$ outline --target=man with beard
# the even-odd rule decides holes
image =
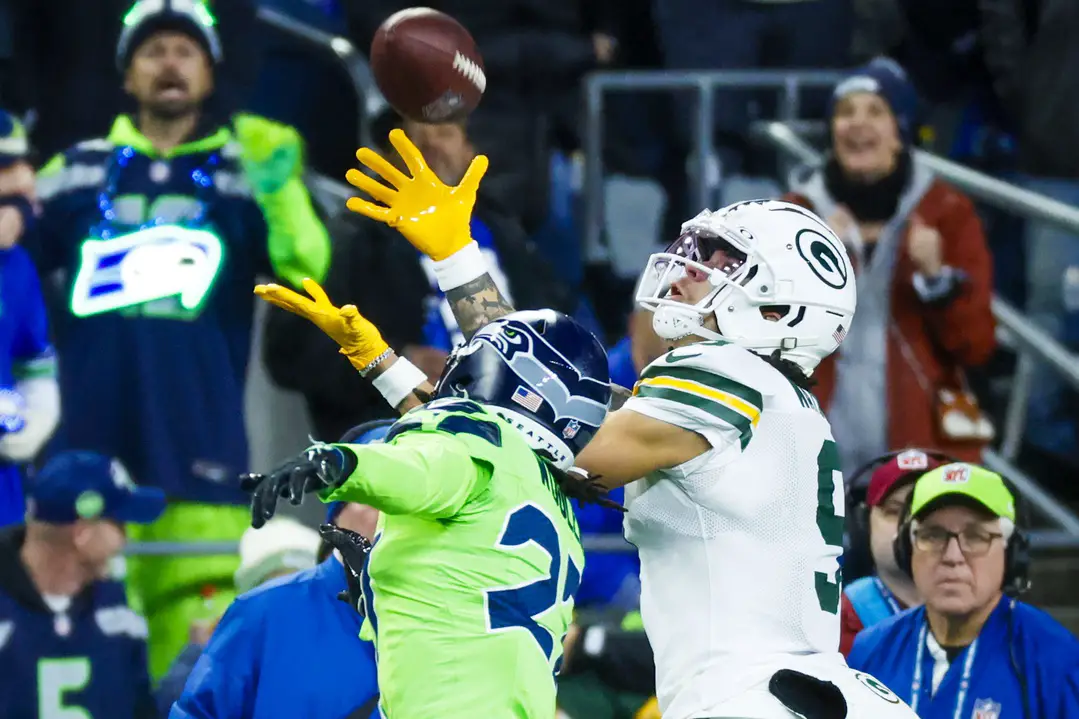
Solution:
[[[61,297],[55,320],[64,424],[56,444],[100,451],[120,458],[141,482],[164,489],[170,506],[159,522],[131,533],[140,540],[238,540],[247,524],[246,498],[230,479],[247,468],[248,449],[242,412],[253,312],[249,289],[258,275],[273,275],[298,286],[301,277],[324,277],[329,261],[329,240],[301,180],[301,140],[293,130],[253,116],[217,117],[213,111],[214,69],[224,59],[212,14],[197,0],[139,0],[126,15],[116,55],[125,91],[138,104],[135,113],[117,117],[107,137],[84,141],[57,156],[40,172],[38,190],[44,213],[32,243],[42,273],[56,278]],[[130,562],[130,586],[150,622],[151,669],[159,677],[186,640],[190,622],[200,609],[202,588],[214,584],[227,602],[237,561],[235,557],[154,558]]]

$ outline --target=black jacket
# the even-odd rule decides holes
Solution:
[[[385,340],[398,351],[409,345],[423,345],[427,300],[432,290],[415,250],[394,229],[348,212],[330,230],[334,240],[333,257],[325,285],[326,292],[337,306],[351,302],[380,329]],[[395,412],[337,351],[335,343],[308,321],[272,307],[266,327],[263,348],[265,364],[275,384],[303,393],[319,440],[334,441],[352,426],[371,419],[395,417]],[[476,216],[488,226],[518,309],[552,308],[567,313],[574,311],[574,299],[566,286],[560,282],[515,221],[481,191],[475,209]]]

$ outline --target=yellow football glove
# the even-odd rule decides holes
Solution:
[[[349,183],[371,196],[376,202],[351,197],[346,204],[349,210],[386,224],[398,230],[412,245],[435,261],[446,259],[471,242],[470,220],[479,184],[488,167],[488,159],[481,154],[474,158],[461,181],[456,187],[447,187],[428,166],[421,153],[399,128],[389,133],[389,140],[402,158],[411,176],[407,177],[385,159],[369,148],[360,148],[356,154],[357,159],[380,176],[389,186],[355,169],[347,171],[346,178]]]
[[[254,291],[257,296],[289,312],[305,318],[317,326],[340,346],[340,350],[358,370],[363,370],[389,348],[377,328],[371,322],[361,315],[356,307],[350,304],[339,308],[333,305],[324,291],[317,282],[308,278],[303,280],[303,286],[310,298],[276,284],[257,285]]]

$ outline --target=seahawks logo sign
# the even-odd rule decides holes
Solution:
[[[837,290],[846,287],[849,277],[849,266],[845,259],[845,250],[836,240],[815,229],[802,229],[796,236],[795,243],[799,254],[818,278],[826,285]]]
[[[607,402],[599,400],[608,396],[609,386],[592,378],[585,377],[560,353],[549,344],[529,324],[512,320],[492,322],[474,337],[472,344],[486,343],[499,352],[511,370],[536,393],[551,406],[557,421],[570,418],[586,425],[599,426],[607,414]]]

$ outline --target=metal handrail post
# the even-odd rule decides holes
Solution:
[[[349,39],[324,31],[269,7],[260,6],[256,13],[257,19],[264,24],[312,47],[333,55],[348,76],[355,92],[359,121],[359,141],[366,146],[372,144],[368,120],[387,105],[375,83],[368,62]]]
[[[982,463],[988,468],[1007,477],[1027,503],[1035,507],[1045,516],[1058,525],[1060,529],[1079,538],[1079,518],[1054,496],[1042,488],[1036,481],[991,448],[985,448],[982,455]]]

